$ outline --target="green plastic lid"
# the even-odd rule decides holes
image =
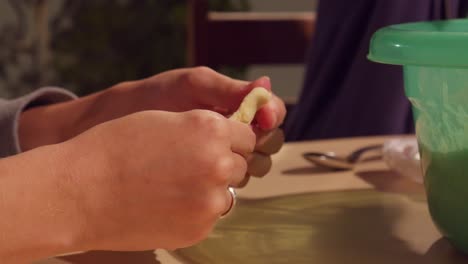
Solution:
[[[373,36],[371,40],[368,58],[373,61],[390,64],[451,67],[468,67],[468,19],[456,19],[454,20],[410,23],[394,25],[383,28],[377,31]]]

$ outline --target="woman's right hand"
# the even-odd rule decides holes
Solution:
[[[69,195],[77,202],[76,208],[83,217],[80,221],[80,240],[83,244],[80,250],[98,249],[105,250],[144,250],[158,248],[173,249],[189,246],[205,238],[210,232],[217,221],[230,207],[232,198],[227,188],[239,184],[245,178],[247,167],[246,156],[253,151],[255,144],[255,134],[249,126],[226,118],[214,112],[203,110],[194,110],[189,112],[175,113],[156,111],[141,112],[101,124],[62,144],[70,158],[69,163],[70,176],[64,179],[68,186]]]

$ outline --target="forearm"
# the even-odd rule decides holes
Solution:
[[[100,123],[126,115],[138,110],[144,110],[144,108],[138,109],[139,101],[128,97],[129,90],[136,89],[138,81],[133,82],[127,82],[119,84],[112,88],[74,100],[60,103],[31,108],[25,111],[21,114],[18,131],[20,144],[23,152],[40,146],[59,143],[69,139]],[[133,112],[128,110],[133,108]]]
[[[79,199],[75,195],[76,191],[71,188],[68,159],[66,151],[61,145],[51,145],[0,160],[0,211],[2,215],[0,219],[0,263],[23,263],[57,254],[79,250],[80,239],[78,228],[81,224],[80,207],[77,203]]]

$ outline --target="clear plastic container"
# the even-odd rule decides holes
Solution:
[[[412,103],[417,136],[421,158],[421,163],[431,216],[441,232],[458,248],[468,254],[468,20],[458,20],[412,23],[390,26],[376,32],[371,41],[369,59],[378,62],[392,64],[403,65],[406,95]]]
[[[382,152],[384,160],[390,169],[407,178],[415,182],[422,184],[423,182],[423,175],[421,170],[420,159],[417,142],[415,138],[395,138],[397,139],[392,139],[384,143]]]

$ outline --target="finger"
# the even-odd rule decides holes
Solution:
[[[249,82],[233,79],[206,67],[197,67],[199,68],[194,68],[187,71],[187,76],[189,76],[189,84],[194,92],[199,94],[203,94],[203,96],[195,96],[195,98],[199,98],[201,104],[213,107],[222,108],[227,108],[233,110],[241,102],[243,97],[249,92]]]
[[[271,100],[257,112],[255,119],[255,123],[259,127],[264,130],[270,130],[279,127],[283,122],[286,115],[286,108],[284,103],[281,99],[274,95]]]
[[[231,113],[238,109],[239,106],[246,95],[253,89],[257,87],[263,87],[270,91],[271,89],[270,79],[267,77],[260,78],[250,83],[244,81],[233,79],[215,72],[215,74],[212,74],[211,80],[204,81],[205,84],[204,89],[208,90],[202,94],[207,95],[200,99],[203,100],[202,104],[211,106],[212,108],[229,109]]]
[[[236,186],[233,186],[237,188],[242,188],[246,186],[248,183],[250,179],[250,176],[247,172],[246,175],[244,177],[243,181],[241,182]]]
[[[253,89],[243,100],[239,107],[229,118],[229,119],[238,121],[247,124],[251,124],[254,120],[255,117],[258,110],[265,105],[271,100],[272,96],[270,92],[263,88],[259,87]]]
[[[270,156],[254,152],[249,156],[248,163],[248,167],[247,171],[251,176],[256,177],[262,177],[266,175],[270,170],[272,165],[272,161]]]
[[[218,220],[220,216],[226,215],[231,209],[234,202],[233,196],[230,192],[228,187],[221,187],[215,189],[209,197],[207,197],[208,201],[204,201],[210,204],[211,214],[207,215],[207,220],[214,222]]]
[[[278,152],[281,148],[284,142],[285,138],[283,130],[279,129],[276,129],[272,131],[267,132],[259,130],[260,129],[254,129],[255,132],[257,136],[257,143],[255,148],[255,152],[258,152],[263,154],[270,155]]]
[[[238,154],[234,153],[232,154],[232,158],[234,162],[234,167],[229,185],[230,186],[236,187],[240,185],[244,180],[246,175],[248,165],[246,159],[242,156]]]
[[[253,152],[256,142],[256,136],[250,126],[246,124],[232,120],[228,120],[230,127],[231,149],[233,152],[241,155],[245,157],[249,154]]]

